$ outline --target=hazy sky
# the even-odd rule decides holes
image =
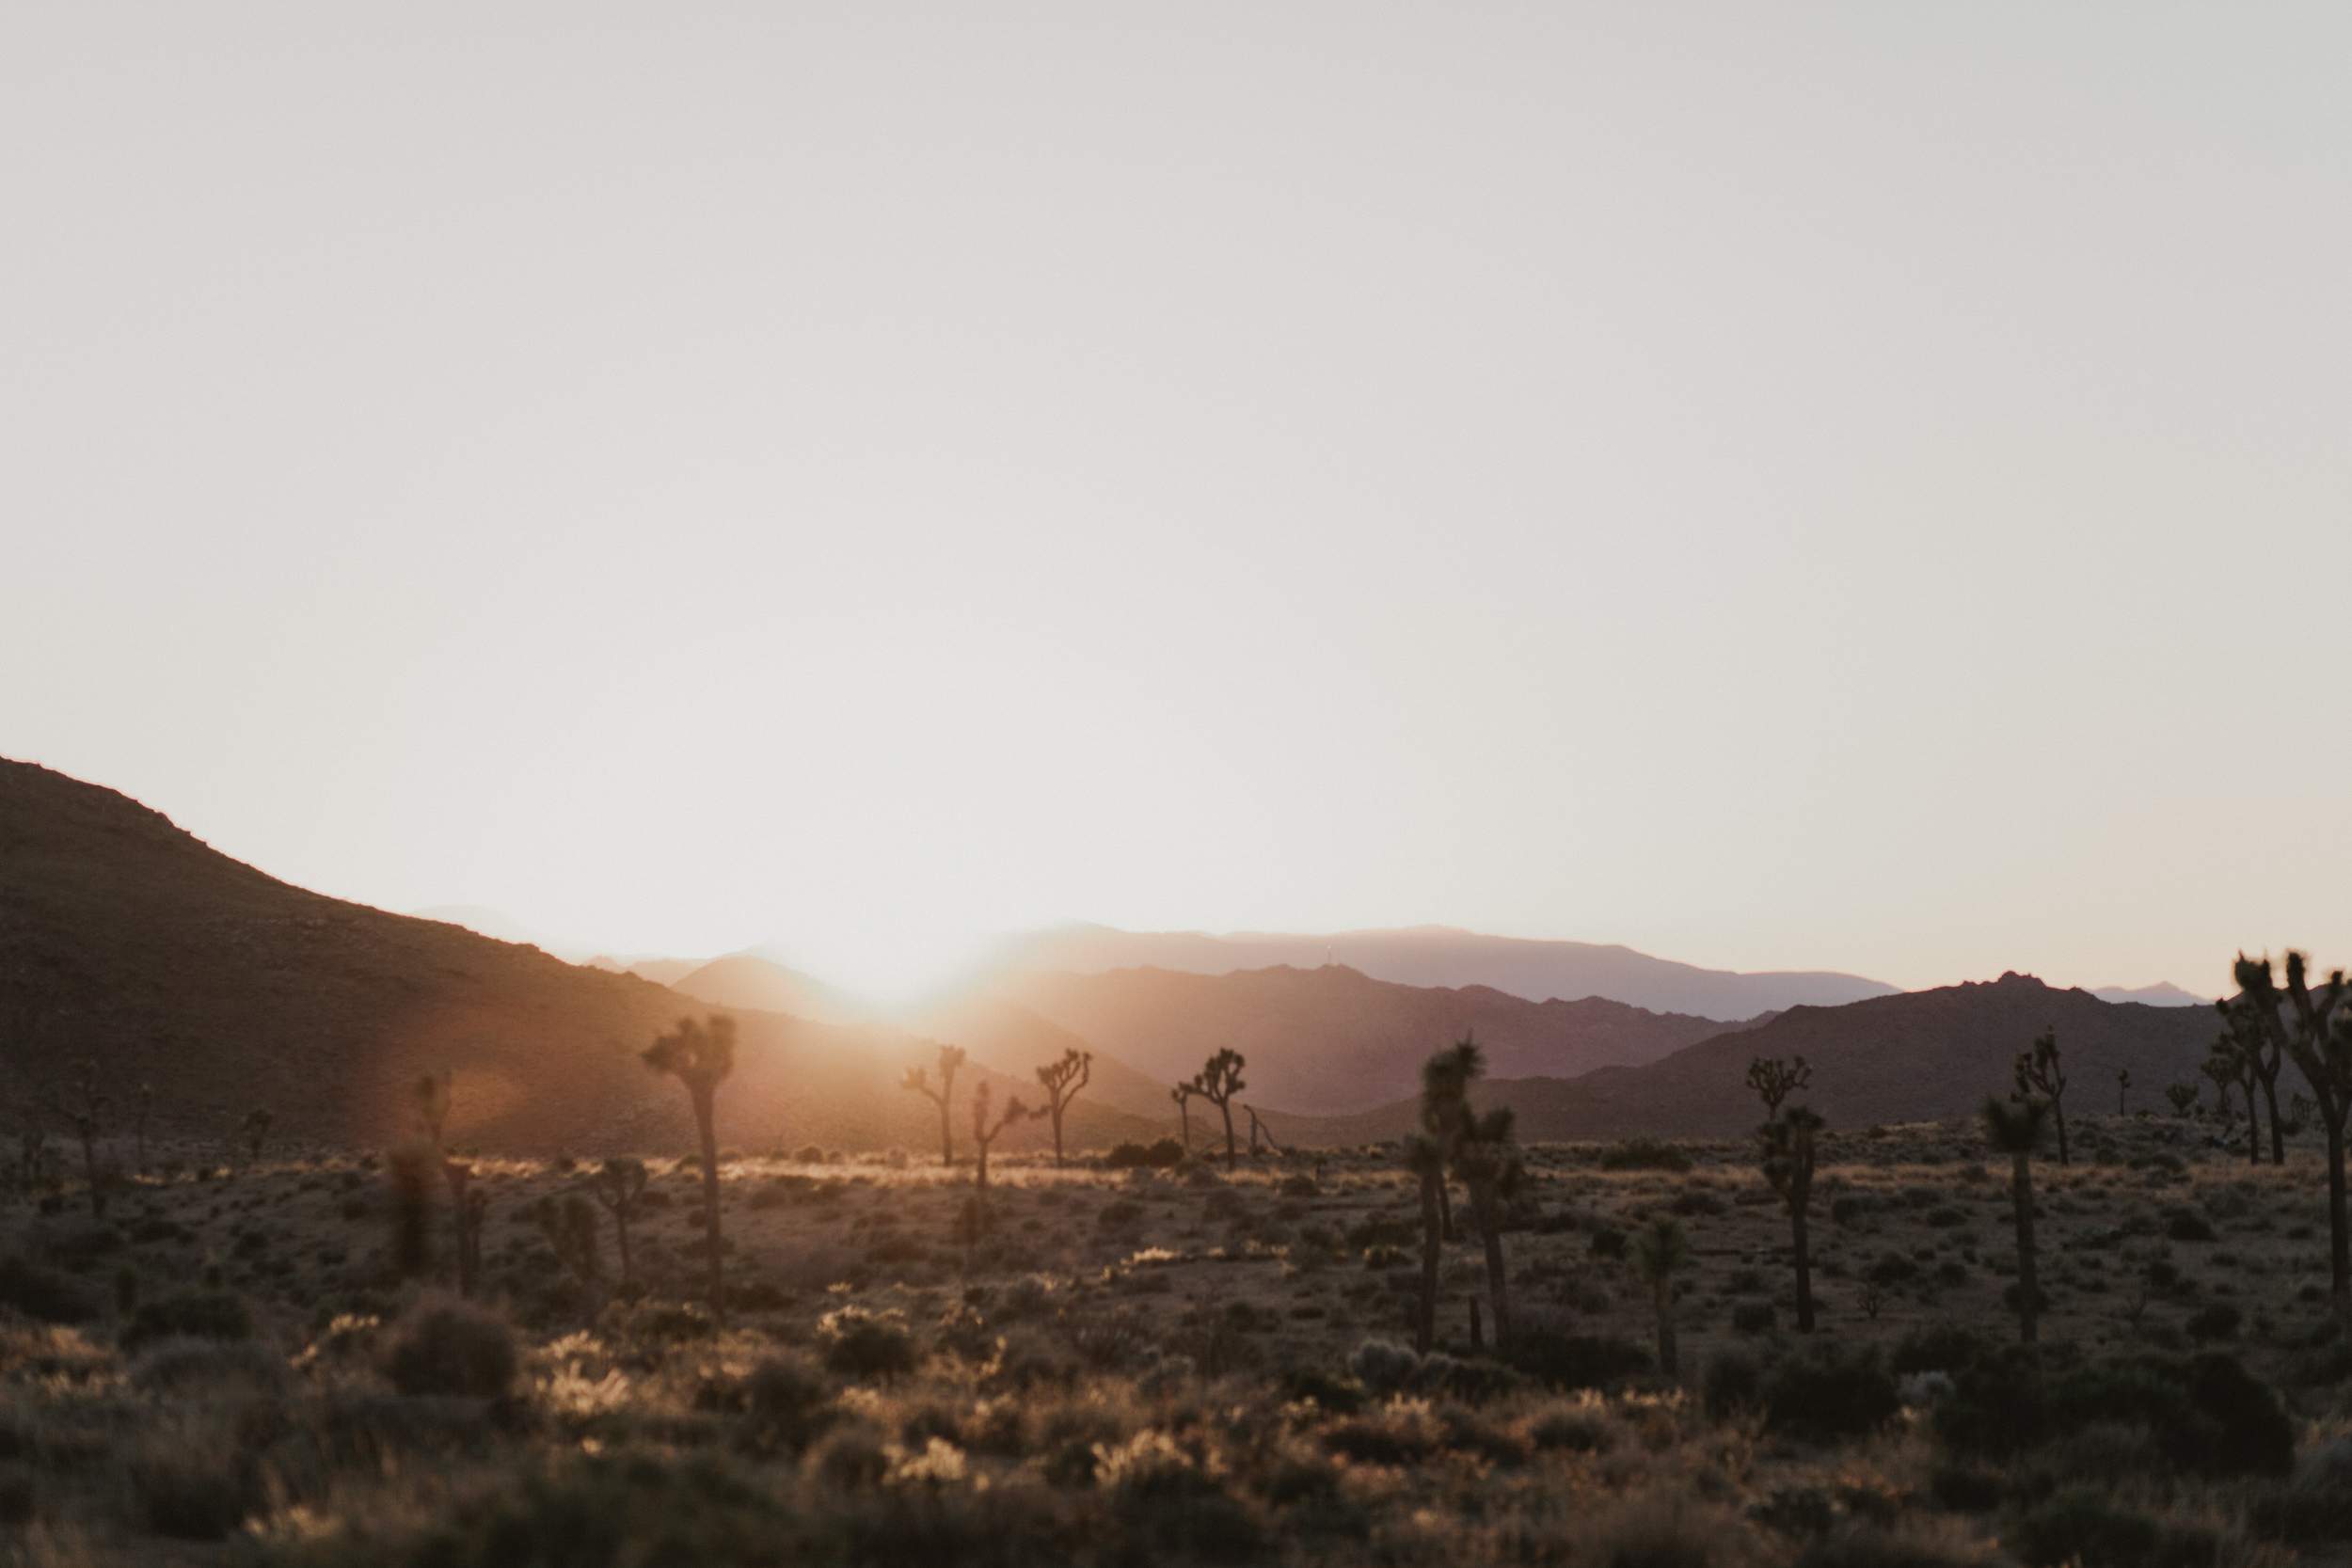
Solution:
[[[1323,929],[1438,921],[1512,934],[1619,942],[1710,966],[1845,968],[1914,987],[2027,969],[2058,983],[2221,985],[2233,949],[2296,943],[2351,961],[2352,100],[2352,9],[2314,6],[593,6],[8,5],[0,35],[0,751],[127,790],[228,852],[303,885],[395,909],[465,901],[618,947],[704,954],[808,931],[871,967],[944,929],[1080,917],[1133,927]]]

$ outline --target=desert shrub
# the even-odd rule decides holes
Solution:
[[[1713,1418],[1724,1418],[1742,1410],[1761,1409],[1763,1402],[1763,1370],[1756,1358],[1745,1352],[1730,1351],[1717,1354],[1708,1361],[1702,1378],[1702,1401],[1705,1411]]]
[[[803,1353],[786,1352],[763,1357],[746,1377],[743,1389],[746,1411],[762,1433],[791,1449],[803,1449],[823,1431],[831,1417],[831,1388],[817,1363]]]
[[[1899,1289],[1917,1281],[1920,1272],[1916,1263],[1902,1254],[1891,1251],[1883,1254],[1866,1267],[1863,1276],[1867,1282],[1883,1289]]]
[[[1994,1348],[1992,1342],[1975,1331],[1955,1323],[1925,1325],[1908,1332],[1893,1350],[1889,1369],[1899,1376],[1933,1370],[1954,1374]]]
[[[1899,1391],[1874,1347],[1842,1352],[1827,1346],[1822,1353],[1785,1362],[1771,1378],[1763,1393],[1766,1427],[1812,1442],[1866,1434],[1893,1418],[1900,1407]]]
[[[1352,1252],[1362,1252],[1371,1248],[1384,1246],[1399,1248],[1416,1246],[1421,1239],[1421,1228],[1418,1224],[1398,1216],[1374,1214],[1349,1227],[1344,1234],[1346,1248]]]
[[[573,1458],[525,1472],[518,1484],[487,1495],[424,1533],[408,1560],[432,1568],[502,1568],[524,1563],[562,1563],[567,1568],[610,1568],[644,1563],[724,1563],[736,1568],[782,1568],[809,1556],[808,1531],[769,1494],[713,1454],[676,1459],[642,1451],[619,1455]]]
[[[43,1323],[83,1323],[102,1315],[104,1298],[86,1281],[12,1253],[0,1259],[0,1304]]]
[[[401,1394],[495,1398],[504,1395],[514,1384],[519,1362],[515,1332],[502,1317],[485,1308],[448,1296],[426,1296],[395,1326],[385,1351],[383,1370]]]
[[[1528,1425],[1528,1438],[1536,1449],[1547,1451],[1602,1452],[1613,1446],[1614,1434],[1611,1422],[1599,1412],[1580,1407],[1553,1407],[1535,1417]]]
[[[843,1492],[878,1485],[888,1472],[891,1461],[886,1435],[870,1422],[855,1421],[835,1426],[814,1446],[804,1462],[807,1472],[825,1484]]]
[[[2179,1469],[2210,1476],[2288,1473],[2293,1460],[2293,1429],[2276,1392],[2226,1353],[2206,1351],[2188,1357],[2145,1353],[2115,1357],[2043,1377],[2037,1372],[2029,1347],[2012,1347],[1979,1358],[1958,1375],[1954,1393],[1938,1405],[1934,1418],[1939,1434],[1958,1451],[2005,1457],[2071,1435],[2095,1423],[2146,1427],[2165,1459]]]
[[[894,1310],[879,1311],[846,1306],[826,1315],[818,1324],[825,1368],[835,1372],[861,1379],[878,1378],[888,1381],[914,1369],[919,1359],[917,1345],[902,1313]]]
[[[1254,1512],[1227,1487],[1224,1479],[1161,1433],[1146,1429],[1124,1445],[1102,1452],[1096,1478],[1111,1497],[1115,1514],[1156,1551],[1215,1563],[1240,1562],[1259,1554],[1264,1544],[1264,1530]]]
[[[1681,1174],[1692,1169],[1692,1162],[1686,1152],[1673,1145],[1652,1137],[1642,1137],[1616,1144],[1602,1151],[1597,1164],[1605,1170],[1660,1170]]]
[[[1347,1370],[1365,1389],[1375,1395],[1386,1395],[1406,1386],[1420,1371],[1422,1357],[1409,1348],[1384,1339],[1366,1339],[1348,1357]]]
[[[1628,1235],[1620,1227],[1605,1224],[1595,1224],[1591,1235],[1590,1249],[1593,1256],[1604,1259],[1622,1259],[1625,1255]]]
[[[2097,1484],[2111,1489],[2134,1478],[2156,1480],[2167,1476],[2171,1468],[2149,1427],[2096,1421],[2045,1448],[2020,1464],[2013,1475],[2012,1489],[2026,1498],[2040,1500],[2065,1484],[2080,1482]]]
[[[186,1442],[175,1433],[172,1440],[154,1439],[143,1444],[128,1468],[143,1521],[154,1533],[181,1540],[211,1542],[224,1540],[265,1502],[254,1465],[229,1442]]]
[[[2234,1338],[2240,1330],[2243,1314],[2235,1305],[2217,1302],[2209,1305],[2190,1316],[2183,1325],[2189,1338],[2200,1345]]]
[[[2165,1235],[2172,1242],[2194,1243],[2211,1242],[2216,1238],[2213,1227],[2203,1214],[2188,1208],[2177,1208],[2168,1212],[2165,1223]]]
[[[1097,1214],[1097,1224],[1105,1228],[1116,1229],[1139,1223],[1144,1216],[1145,1212],[1142,1205],[1131,1199],[1119,1198],[1105,1205]]]
[[[1296,1173],[1284,1179],[1278,1189],[1282,1196],[1297,1198],[1311,1198],[1320,1196],[1320,1187],[1311,1176]]]
[[[1333,1451],[1356,1463],[1397,1466],[1419,1464],[1441,1447],[1442,1432],[1424,1405],[1404,1402],[1333,1423],[1323,1430],[1323,1441]]]
[[[2247,1499],[2249,1524],[2259,1536],[2298,1544],[2352,1540],[2352,1439],[2337,1438],[2312,1450],[2289,1484],[2258,1487]]]
[[[252,1320],[242,1298],[222,1289],[179,1291],[141,1304],[119,1338],[124,1350],[135,1351],[154,1341],[174,1338],[196,1338],[240,1341],[252,1336]]]
[[[1839,1195],[1833,1199],[1830,1208],[1831,1217],[1834,1223],[1842,1227],[1850,1227],[1860,1224],[1882,1201],[1873,1195],[1850,1193]]]
[[[1283,1380],[1284,1399],[1295,1402],[1311,1401],[1321,1409],[1341,1415],[1353,1415],[1362,1408],[1367,1388],[1359,1381],[1340,1379],[1315,1369],[1301,1369],[1289,1373]]]
[[[1731,1320],[1734,1331],[1746,1335],[1753,1335],[1771,1331],[1775,1325],[1776,1318],[1775,1307],[1768,1301],[1735,1303]]]
[[[126,1382],[141,1392],[184,1393],[196,1390],[234,1390],[269,1395],[283,1393],[292,1379],[288,1363],[275,1352],[250,1341],[226,1341],[198,1338],[167,1338],[153,1343],[126,1369]]]
[[[1532,1325],[1517,1332],[1504,1357],[1508,1366],[1536,1382],[1556,1389],[1598,1388],[1647,1371],[1653,1363],[1649,1353],[1629,1340],[1618,1337],[1578,1335]]]
[[[2153,1559],[2163,1540],[2162,1528],[2152,1517],[2117,1506],[2100,1487],[2086,1484],[2065,1486],[2017,1517],[2003,1536],[2003,1545],[2028,1568],[2054,1568],[2077,1561],[2085,1568],[2137,1568]]]
[[[1986,1561],[1987,1552],[1973,1542],[1943,1539],[1917,1528],[1895,1528],[1856,1521],[1822,1533],[1797,1555],[1790,1568],[1972,1568]]]
[[[1118,1144],[1104,1156],[1104,1164],[1108,1169],[1170,1168],[1183,1164],[1187,1157],[1182,1142],[1173,1138],[1162,1138],[1147,1146],[1134,1141],[1124,1141]]]
[[[1585,1568],[1713,1568],[1743,1557],[1736,1525],[1717,1510],[1658,1488],[1645,1488],[1584,1519],[1574,1531],[1572,1560]]]

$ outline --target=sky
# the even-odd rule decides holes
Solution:
[[[1136,929],[1323,930],[1438,922],[1511,935],[1613,942],[1713,968],[1836,968],[1917,988],[2023,970],[2058,984],[2221,986],[2238,947],[2352,961],[2352,728],[2341,717],[2352,651],[2352,12],[2340,6],[1390,6],[1385,5],[5,6],[0,30],[0,752],[129,792],[225,851],[297,884],[394,910],[467,903],[615,950],[706,956],[778,939],[873,987],[963,932],[1083,919]]]

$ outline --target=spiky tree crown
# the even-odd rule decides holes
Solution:
[[[733,1070],[737,1028],[734,1017],[722,1014],[704,1022],[683,1017],[675,1030],[661,1036],[641,1056],[650,1069],[678,1078],[691,1091],[699,1094],[712,1091]]]
[[[1989,1093],[1980,1110],[1980,1120],[1989,1145],[1996,1151],[2011,1155],[2030,1155],[2041,1146],[2048,1119],[2048,1101],[2034,1097],[2006,1099]]]
[[[1661,1283],[1684,1267],[1691,1259],[1692,1251],[1686,1232],[1678,1220],[1669,1215],[1659,1215],[1652,1218],[1630,1238],[1630,1250],[1636,1268],[1645,1280],[1654,1285]]]

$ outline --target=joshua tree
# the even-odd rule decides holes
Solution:
[[[1776,1114],[1788,1096],[1809,1085],[1811,1069],[1800,1053],[1786,1061],[1773,1057],[1756,1057],[1751,1060],[1745,1083],[1760,1098],[1769,1117]]]
[[[1187,1085],[1179,1084],[1170,1090],[1170,1098],[1179,1105],[1182,1117],[1184,1146],[1188,1159],[1192,1152],[1189,1119],[1189,1101],[1192,1091]]]
[[[993,1141],[1009,1126],[1041,1113],[1030,1110],[1016,1097],[1009,1098],[1001,1114],[992,1121],[992,1085],[984,1080],[977,1085],[973,1097],[973,1132],[977,1149],[976,1200],[985,1213],[989,1153]]]
[[[1452,1148],[1452,1163],[1455,1175],[1464,1181],[1483,1242],[1497,1349],[1507,1352],[1513,1343],[1514,1332],[1502,1236],[1504,1204],[1523,1188],[1527,1178],[1524,1164],[1514,1135],[1515,1116],[1511,1106],[1503,1105],[1473,1117],[1466,1117]]]
[[[401,1279],[414,1279],[423,1275],[430,1266],[430,1237],[432,1150],[417,1143],[391,1149],[388,1158],[388,1173],[391,1193],[391,1251],[394,1269]]]
[[[939,1111],[943,1147],[943,1165],[951,1168],[954,1164],[952,1133],[951,1102],[953,1079],[967,1058],[964,1048],[942,1044],[938,1053],[939,1087],[935,1090],[930,1086],[929,1069],[919,1067],[908,1069],[899,1085],[904,1090],[919,1093],[933,1101]]]
[[[1245,1104],[1244,1109],[1248,1117],[1250,1130],[1249,1142],[1253,1160],[1257,1157],[1262,1137],[1267,1150],[1279,1157],[1283,1151],[1269,1129],[1265,1128],[1253,1107]]]
[[[147,1152],[147,1132],[153,1104],[154,1093],[151,1084],[142,1083],[136,1092],[135,1120],[136,1158],[139,1171],[144,1174],[148,1168]]]
[[[480,1272],[481,1220],[487,1197],[469,1187],[473,1174],[470,1164],[449,1158],[443,1135],[453,1095],[453,1069],[445,1069],[441,1074],[422,1073],[413,1086],[412,1095],[432,1165],[439,1172],[450,1192],[454,1248],[461,1296],[471,1298],[477,1291]]]
[[[650,1069],[677,1078],[689,1092],[699,1133],[707,1243],[709,1250],[709,1293],[712,1311],[721,1323],[724,1322],[723,1264],[714,1101],[716,1088],[733,1070],[737,1031],[734,1018],[720,1014],[705,1023],[683,1017],[675,1031],[660,1036],[641,1057]]]
[[[2234,1058],[2238,1081],[2244,1085],[2249,1117],[2256,1122],[2255,1164],[2260,1164],[2259,1117],[2255,1112],[2255,1087],[2264,1086],[2271,1122],[2274,1164],[2283,1164],[2284,1131],[2279,1113],[2275,1084],[2282,1064],[2281,1047],[2259,1016],[2258,1004],[2249,995],[2221,999],[2216,1006],[2226,1026],[2214,1048],[2217,1057],[2226,1052]]]
[[[2070,1164],[2069,1148],[2061,1098],[2067,1084],[2053,1026],[2036,1039],[2030,1052],[2019,1052],[2014,1062],[2015,1095],[2020,1099],[2037,1096],[2048,1101],[2056,1126],[2059,1165]]]
[[[1770,1117],[1758,1129],[1761,1168],[1767,1180],[1788,1210],[1792,1229],[1798,1332],[1812,1333],[1817,1325],[1810,1282],[1808,1208],[1817,1158],[1817,1136],[1825,1125],[1824,1119],[1808,1106],[1794,1103]]]
[[[2168,1085],[2165,1091],[2166,1100],[2172,1105],[2176,1116],[2186,1118],[2199,1101],[2200,1092],[2196,1085],[2185,1079]]]
[[[108,1186],[99,1171],[95,1151],[98,1139],[104,1135],[111,1099],[103,1089],[99,1063],[86,1059],[76,1064],[75,1075],[68,1086],[69,1099],[53,1102],[53,1108],[72,1126],[85,1156],[85,1171],[93,1217],[103,1218]]]
[[[248,1164],[258,1164],[262,1151],[274,1121],[274,1115],[269,1109],[257,1107],[246,1114],[240,1123],[240,1132],[248,1156]]]
[[[1038,1067],[1035,1072],[1048,1098],[1043,1113],[1051,1118],[1057,1169],[1064,1164],[1063,1123],[1066,1107],[1087,1085],[1090,1076],[1090,1053],[1071,1047],[1058,1061]]]
[[[2118,1115],[2120,1118],[2126,1115],[2126,1100],[2131,1082],[2131,1077],[2128,1068],[2118,1069],[2117,1078],[2119,1100]]]
[[[1218,1051],[1185,1087],[1217,1106],[1223,1117],[1227,1147],[1229,1170],[1237,1164],[1237,1145],[1231,1111],[1232,1099],[1247,1086],[1241,1075],[1246,1059],[1229,1047]]]
[[[2239,954],[2233,973],[2242,996],[2270,1039],[2274,1051],[2292,1059],[2311,1085],[2326,1136],[2328,1162],[2332,1298],[2338,1316],[2352,1321],[2352,1227],[2347,1218],[2345,1141],[2346,1113],[2352,1113],[2352,1010],[2344,1006],[2347,990],[2344,971],[2335,970],[2315,994],[2310,986],[2307,956],[2291,950],[2285,957],[2285,990],[2279,990],[2269,959],[2252,960]],[[2283,1148],[2274,1100],[2272,1117],[2274,1148]]]
[[[2037,1342],[2040,1296],[2034,1238],[2031,1158],[2042,1141],[2049,1108],[2047,1101],[2029,1096],[2003,1100],[1989,1093],[1979,1113],[1987,1142],[1994,1150],[2010,1156],[2012,1163],[2012,1194],[2018,1251],[2018,1307],[2022,1342]]]
[[[639,1210],[650,1175],[642,1161],[623,1157],[606,1160],[591,1184],[597,1201],[612,1215],[615,1224],[622,1279],[627,1280],[635,1277],[628,1225]]]
[[[1679,1221],[1669,1215],[1655,1215],[1631,1239],[1631,1256],[1638,1271],[1651,1289],[1656,1318],[1659,1360],[1661,1372],[1670,1377],[1678,1376],[1678,1355],[1673,1314],[1673,1277],[1690,1262],[1691,1247]]]
[[[1437,1292],[1442,1247],[1451,1237],[1451,1219],[1446,1196],[1447,1170],[1468,1113],[1467,1085],[1480,1069],[1480,1052],[1469,1038],[1429,1058],[1422,1070],[1421,1131],[1405,1144],[1405,1164],[1419,1180],[1423,1230],[1417,1345],[1426,1354],[1434,1344]]]
[[[1436,1304],[1443,1240],[1443,1231],[1438,1196],[1444,1184],[1446,1157],[1441,1141],[1423,1132],[1406,1138],[1404,1149],[1404,1163],[1419,1180],[1422,1231],[1420,1288],[1416,1323],[1416,1349],[1425,1356],[1434,1347]]]
[[[2224,1032],[2212,1046],[2207,1059],[2198,1069],[2215,1083],[2226,1117],[2229,1108],[2228,1092],[2233,1084],[2242,1090],[2248,1109],[2249,1161],[2257,1166],[2262,1163],[2261,1124],[2255,1092],[2258,1080],[2252,1066],[2252,1055],[2233,1034]]]

